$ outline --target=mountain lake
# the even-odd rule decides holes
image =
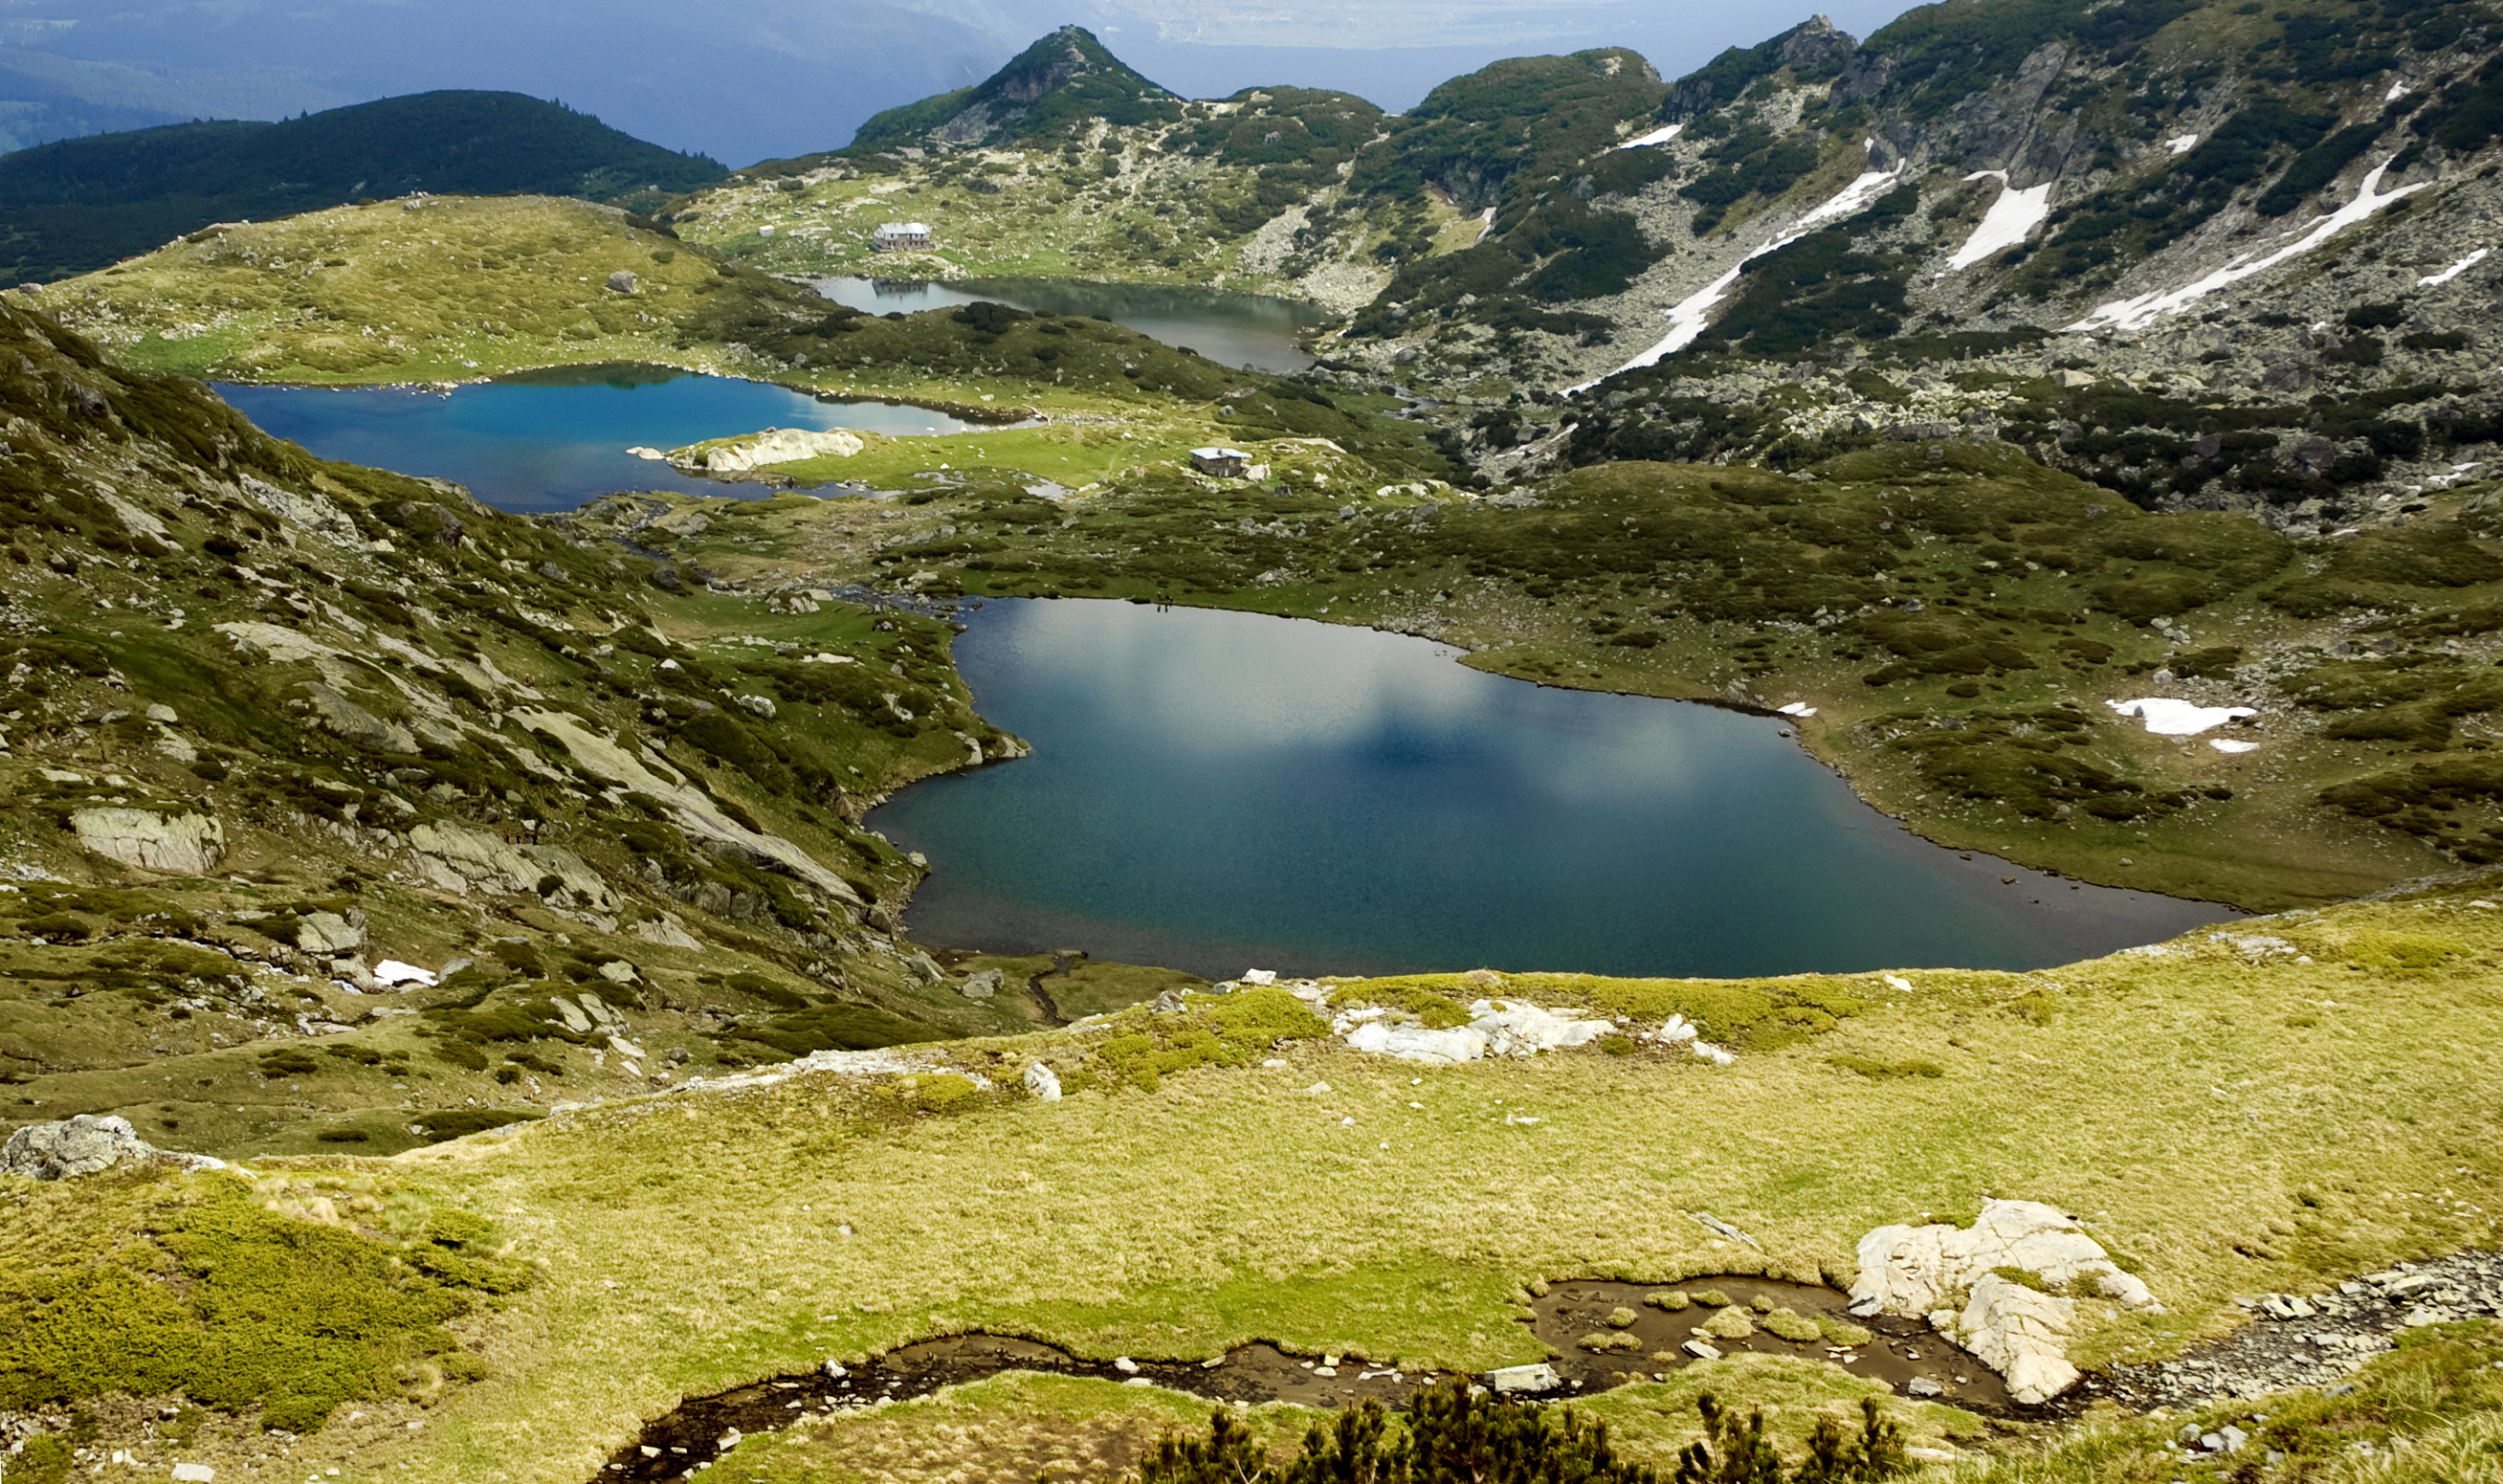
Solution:
[[[819,292],[837,302],[872,313],[916,312],[987,300],[1045,315],[1093,317],[1112,321],[1170,345],[1189,348],[1217,363],[1284,374],[1301,370],[1314,362],[1298,344],[1297,334],[1330,323],[1333,317],[1316,305],[1283,298],[1177,286],[1035,278],[971,279],[942,282],[831,278],[814,281]]]
[[[877,401],[824,398],[777,385],[639,365],[592,365],[550,369],[451,388],[395,386],[343,388],[218,384],[217,393],[260,427],[321,456],[460,482],[491,505],[525,512],[569,509],[606,493],[665,489],[718,496],[763,494],[764,488],[688,476],[664,463],[630,455],[629,447],[669,448],[773,428],[864,430],[903,435],[962,432],[983,427],[925,407]]]
[[[1251,966],[1308,974],[1492,967],[1634,976],[1754,976],[1910,966],[2034,969],[2112,951],[2238,915],[2222,906],[2079,883],[1929,844],[1860,800],[1773,719],[1690,703],[1547,688],[1464,668],[1456,650],[1427,640],[1312,621],[1101,601],[1011,600],[965,607],[954,654],[983,715],[1034,745],[1033,756],[914,784],[871,815],[873,825],[933,865],[906,918],[919,941],[998,953],[1085,948],[1097,956],[1231,978]]]

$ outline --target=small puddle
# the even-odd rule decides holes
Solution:
[[[1371,1399],[1396,1406],[1450,1376],[1445,1372],[1393,1368],[1348,1360],[1324,1375],[1317,1358],[1298,1358],[1263,1342],[1236,1348],[1216,1362],[1134,1361],[1129,1370],[1031,1339],[977,1333],[909,1343],[839,1375],[818,1371],[771,1379],[687,1401],[644,1426],[639,1436],[614,1454],[593,1482],[678,1480],[720,1459],[735,1440],[884,1402],[909,1399],[1011,1369],[1153,1385],[1223,1402],[1289,1401],[1328,1409]],[[1698,1301],[1676,1313],[1643,1303],[1647,1294],[1674,1290],[1695,1295],[1715,1292],[1761,1320],[1751,1306],[1760,1296],[1805,1319],[1856,1325],[1872,1332],[1872,1343],[1848,1350],[1816,1340],[1787,1341],[1760,1326],[1746,1339],[1707,1339],[1724,1354],[1748,1351],[1828,1361],[1906,1394],[1916,1378],[1938,1384],[1937,1400],[1983,1412],[2017,1413],[1998,1376],[1911,1319],[1852,1320],[1845,1295],[1826,1288],[1755,1278],[1697,1278],[1667,1286],[1582,1280],[1558,1283],[1521,1318],[1552,1352],[1564,1385],[1541,1399],[1564,1399],[1661,1376],[1694,1362],[1682,1348],[1717,1310]],[[1580,1347],[1581,1338],[1597,1333],[1626,1333],[1634,1347],[1594,1353]],[[1616,1330],[1606,1321],[1619,1308],[1634,1310],[1634,1324]]]
[[[1848,1314],[1848,1295],[1827,1288],[1756,1278],[1699,1278],[1669,1285],[1593,1281],[1561,1281],[1532,1305],[1530,1332],[1561,1357],[1552,1362],[1568,1386],[1588,1392],[1659,1376],[1693,1361],[1682,1347],[1698,1339],[1727,1355],[1744,1351],[1832,1362],[1855,1376],[1885,1382],[1899,1395],[1910,1395],[1916,1379],[1939,1387],[1929,1398],[1984,1413],[2019,1412],[1999,1376],[1915,1320],[1890,1317],[1860,1319]],[[1874,1336],[1869,1344],[1843,1348],[1823,1337],[1789,1341],[1764,1327],[1765,1314],[1753,1307],[1760,1297],[1801,1318],[1856,1327]],[[1701,1333],[1701,1327],[1719,1311],[1697,1298],[1709,1292],[1727,1297],[1756,1325],[1752,1335],[1732,1340]],[[1635,1343],[1628,1349],[1596,1352],[1580,1348],[1583,1337],[1621,1332]],[[1644,1303],[1646,1295],[1672,1291],[1688,1294],[1691,1306],[1674,1312]],[[1635,1312],[1634,1323],[1618,1331],[1606,1320],[1620,1308]]]

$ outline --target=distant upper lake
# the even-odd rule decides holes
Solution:
[[[219,384],[218,393],[263,430],[328,458],[460,482],[492,505],[520,512],[569,509],[600,495],[633,489],[738,494],[742,487],[687,476],[663,463],[627,454],[632,445],[663,449],[771,428],[869,430],[891,434],[952,433],[978,426],[918,406],[823,398],[780,386],[641,365],[591,365],[539,371],[449,389],[399,386],[344,388]]]
[[[1801,750],[1780,722],[1686,703],[1549,689],[1466,669],[1435,642],[1314,622],[1102,602],[1029,600],[969,607],[954,652],[982,714],[1035,744],[1033,757],[915,784],[872,815],[874,826],[932,861],[907,923],[920,941],[1001,952],[1081,947],[1101,956],[1231,977],[1252,966],[1308,972],[1495,968],[1668,976],[1747,976],[1901,966],[2042,967],[2109,951],[2235,915],[2216,906],[2073,882],[1936,846],[1902,830]]]
[[[1283,373],[1297,371],[1314,363],[1297,343],[1297,333],[1329,323],[1330,316],[1317,306],[1284,298],[1165,285],[1131,285],[1037,278],[968,279],[940,283],[836,278],[815,281],[820,293],[841,304],[879,314],[954,307],[985,299],[1044,315],[1101,317],[1171,345],[1188,348],[1220,364]]]

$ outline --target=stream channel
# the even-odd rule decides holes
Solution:
[[[874,827],[933,862],[906,918],[918,941],[1001,954],[1082,948],[1099,957],[1232,979],[1251,966],[1298,974],[1393,973],[1478,966],[1631,976],[1738,977],[1929,966],[2032,969],[2096,956],[2235,915],[2224,907],[2078,882],[1929,844],[1872,808],[1800,747],[1788,721],[1694,704],[1543,687],[1461,667],[1457,650],[1428,640],[1313,621],[1102,601],[1007,600],[962,608],[954,655],[982,715],[1034,745],[1031,757],[914,783],[870,816]]]
[[[735,1439],[887,1401],[905,1400],[1011,1369],[1160,1386],[1222,1402],[1288,1401],[1331,1409],[1371,1399],[1397,1406],[1450,1374],[1327,1356],[1296,1356],[1258,1342],[1200,1361],[1089,1361],[1029,1338],[975,1333],[918,1341],[872,1358],[865,1364],[780,1376],[685,1401],[650,1422],[610,1459],[592,1483],[675,1479],[696,1472],[737,1446]],[[1551,1354],[1560,1383],[1546,1398],[1584,1396],[1636,1380],[1660,1378],[1700,1358],[1683,1347],[1696,1341],[1723,1354],[1745,1351],[1833,1362],[1855,1375],[1970,1410],[2002,1415],[2019,1413],[1998,1376],[1911,1319],[1849,1317],[1846,1295],[1827,1288],[1748,1276],[1644,1285],[1595,1280],[1561,1281],[1515,1316]],[[1707,1336],[1701,1328],[1724,1301],[1749,1314],[1754,1332],[1738,1340]],[[1784,1339],[1762,1326],[1765,1309],[1785,1309],[1824,1331],[1804,1340]],[[1674,1312],[1645,1300],[1668,1292],[1686,1305]],[[1584,1347],[1584,1337],[1623,1336],[1603,1350]],[[1845,1326],[1857,1329],[1852,1346],[1833,1342]]]

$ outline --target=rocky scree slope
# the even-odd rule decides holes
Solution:
[[[698,577],[625,545],[490,510],[452,486],[315,460],[259,432],[194,383],[123,371],[42,315],[0,306],[0,584],[9,595],[0,626],[0,1127],[111,1111],[166,1146],[225,1152],[352,1145],[380,1153],[533,1114],[551,1104],[818,1051],[1016,1028],[1045,1019],[1017,996],[973,1002],[895,932],[894,909],[920,870],[856,822],[862,809],[907,779],[1020,750],[971,712],[937,620],[834,604],[795,617],[704,591]]]
[[[2479,5],[2375,4],[2295,9],[2154,0],[2093,7],[1962,1],[1913,11],[1861,45],[1815,20],[1678,82],[1631,138],[1555,168],[1504,204],[1485,244],[1413,264],[1355,321],[1342,354],[1349,362],[1449,389],[1472,449],[1492,472],[1629,457],[1794,464],[1894,435],[1997,435],[2149,508],[2232,508],[2320,534],[2385,520],[2491,454],[2497,407],[2479,368],[2490,284],[2499,68],[2493,17]],[[1594,321],[1576,335],[1516,323],[1531,308]],[[1566,241],[1555,224],[1589,214],[1616,244],[1594,259],[1596,229]]]

